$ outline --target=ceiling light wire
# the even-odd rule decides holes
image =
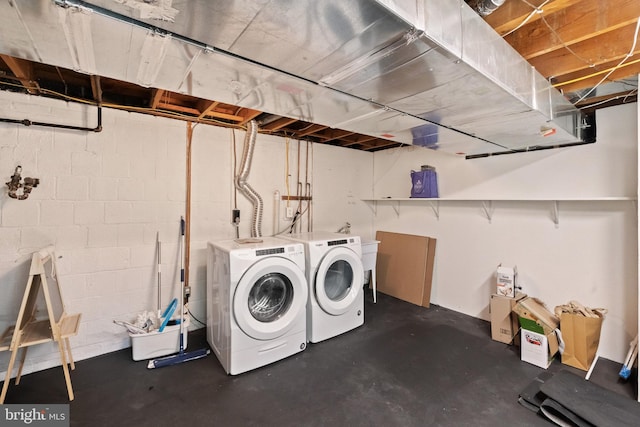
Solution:
[[[503,38],[511,34],[519,29],[525,25],[531,18],[537,14],[541,14],[545,12],[542,8],[551,0],[545,0],[541,5],[537,7],[525,0],[521,0],[533,9],[531,13],[518,25],[514,28],[506,33],[502,35]]]
[[[566,43],[564,41],[552,26],[551,26],[543,15],[541,18],[542,21],[557,38],[565,49],[581,61],[588,65],[589,67],[593,68],[597,65],[589,60],[579,55]]]
[[[640,17],[638,17],[634,34],[633,39],[632,47],[622,60],[614,67],[594,86],[585,94],[574,103],[574,105],[582,101],[588,96],[599,86],[615,71],[623,65],[626,60],[634,55],[634,53],[640,28]]]
[[[635,91],[637,94],[637,89],[634,89],[628,93],[623,96],[624,95],[617,95],[595,103],[583,106],[578,109],[582,110],[587,109],[591,109],[597,106],[614,101],[618,99],[623,98],[622,104],[627,103],[627,98],[633,96]]]

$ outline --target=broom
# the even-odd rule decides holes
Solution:
[[[184,352],[184,344],[186,333],[184,317],[184,295],[185,289],[184,258],[183,254],[184,248],[185,226],[185,221],[183,217],[180,218],[180,230],[181,234],[180,241],[181,275],[181,284],[180,307],[181,312],[180,323],[179,346],[179,352],[176,354],[148,361],[147,369],[159,368],[178,364],[206,357],[210,352],[210,350],[205,348],[189,352]]]
[[[631,374],[631,370],[635,362],[638,352],[638,336],[636,336],[634,340],[631,341],[630,346],[625,362],[622,367],[619,373],[619,376],[624,379],[628,379]]]

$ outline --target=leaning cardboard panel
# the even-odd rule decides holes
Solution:
[[[598,348],[603,317],[588,317],[578,314],[561,313],[560,328],[565,346],[561,359],[562,363],[583,370],[588,371],[595,356]]]
[[[377,231],[376,240],[380,241],[378,248],[376,268],[377,272],[377,291],[384,293],[414,304],[429,307],[430,301],[432,278],[434,266],[436,239],[423,236]]]

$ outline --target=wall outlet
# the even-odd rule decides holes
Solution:
[[[294,215],[294,208],[289,206],[287,207],[286,208],[285,215],[285,219],[292,219]]]

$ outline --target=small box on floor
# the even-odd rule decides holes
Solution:
[[[544,304],[538,299],[528,297],[520,300],[516,305],[513,311],[518,314],[521,331],[521,360],[535,365],[545,369],[549,366],[558,350],[559,346],[557,337],[555,331],[559,326],[559,320],[554,314],[547,310]]]
[[[496,294],[491,295],[490,308],[491,329],[492,339],[501,342],[508,344],[519,344],[519,336],[518,332],[519,328],[518,317],[513,311],[517,302],[526,297],[526,295],[518,292],[514,298],[504,296]]]
[[[515,297],[515,292],[517,275],[517,271],[516,267],[504,267],[500,264],[497,268],[496,273],[496,293],[503,296],[510,297]]]
[[[546,335],[522,328],[521,331],[521,360],[532,364],[542,368],[547,369],[553,360],[556,353],[551,351],[549,337]],[[555,337],[555,333],[551,334]]]

